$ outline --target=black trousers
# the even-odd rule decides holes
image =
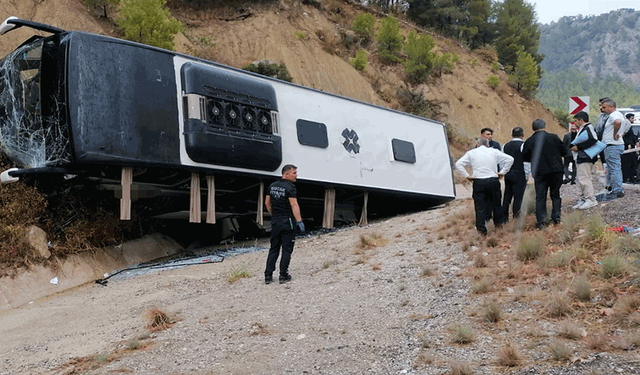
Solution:
[[[536,195],[536,219],[539,227],[547,224],[547,210],[546,205],[547,193],[549,193],[552,203],[551,219],[555,224],[561,221],[561,205],[560,190],[563,180],[563,172],[558,172],[556,173],[550,173],[535,177],[534,183]]]
[[[287,274],[295,242],[295,234],[293,220],[288,218],[286,219],[272,219],[271,224],[271,235],[270,240],[271,244],[267,259],[265,275],[270,277],[275,270],[276,263],[280,253],[280,248],[282,248],[282,254],[280,260],[280,264],[279,271],[282,276]]]
[[[500,183],[498,178],[489,178],[487,179],[477,179],[473,181],[473,189],[472,196],[474,200],[474,204],[476,217],[476,227],[479,233],[487,234],[487,229],[485,223],[493,216],[494,225],[498,226],[502,224],[506,221],[501,203],[501,192]]]
[[[502,206],[505,220],[507,220],[509,215],[509,207],[513,199],[512,211],[514,219],[520,215],[522,203],[527,184],[526,179],[518,177],[511,177],[507,175],[505,178],[505,188]]]
[[[634,153],[623,154],[621,157],[622,172],[623,178],[623,182],[635,182],[636,176],[636,171],[638,167],[638,154]]]
[[[571,181],[571,182],[575,182],[576,180],[577,173],[576,164],[572,157],[570,158],[565,156],[564,161],[564,178]],[[572,171],[569,171],[569,165],[573,166],[572,167]]]

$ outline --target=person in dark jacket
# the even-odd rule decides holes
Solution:
[[[584,151],[594,145],[597,141],[597,135],[594,128],[589,121],[589,115],[585,112],[580,112],[574,116],[575,123],[579,128],[576,139],[582,139],[581,135],[584,133],[587,135],[586,140],[578,142],[574,141],[571,150],[573,152],[577,166],[577,181],[581,192],[581,196],[577,203],[572,207],[575,209],[587,209],[598,205],[595,196],[592,178],[592,169],[593,165],[597,159],[597,155],[593,158],[589,157]]]
[[[536,195],[536,213],[537,227],[540,229],[546,228],[547,223],[546,196],[548,191],[552,201],[551,221],[555,224],[561,223],[561,205],[560,188],[562,184],[563,176],[563,158],[567,152],[562,142],[558,136],[546,131],[546,122],[541,119],[535,119],[532,124],[532,129],[535,133],[524,143],[523,154],[523,160],[531,163],[532,176],[534,177],[534,183]]]
[[[569,123],[569,131],[563,138],[563,143],[567,150],[567,154],[564,158],[564,178],[563,183],[570,183],[573,185],[575,184],[577,171],[576,170],[576,164],[572,154],[570,151],[571,146],[571,142],[575,139],[577,132],[577,126],[573,123]]]
[[[514,127],[511,132],[513,139],[503,145],[503,153],[514,157],[514,162],[509,171],[504,178],[505,185],[503,202],[502,207],[504,212],[504,216],[508,218],[509,207],[513,200],[512,210],[514,218],[517,218],[520,214],[523,199],[527,184],[527,179],[530,173],[530,164],[523,161],[522,152],[524,143],[523,139],[524,131],[522,127]]]
[[[287,164],[282,169],[282,179],[275,182],[270,185],[265,200],[265,205],[268,211],[271,215],[271,228],[270,249],[268,254],[265,272],[265,284],[270,284],[273,280],[273,273],[275,270],[277,260],[280,254],[280,248],[282,248],[279,271],[279,281],[281,284],[291,280],[288,270],[295,242],[295,232],[296,228],[303,233],[305,229],[297,199],[297,191],[294,183],[297,179],[297,167],[291,164]]]
[[[487,127],[482,129],[480,133],[482,137],[487,139],[489,142],[489,146],[490,148],[494,148],[498,150],[502,150],[500,143],[492,139],[494,131],[490,128]]]
[[[628,183],[635,183],[636,179],[636,171],[638,164],[638,156],[637,152],[630,152],[622,155],[621,158],[623,182]],[[638,145],[638,135],[636,134],[630,129],[623,135],[624,145],[624,149],[627,150],[634,148]],[[630,123],[634,124],[635,117],[633,113],[627,113],[625,116]]]

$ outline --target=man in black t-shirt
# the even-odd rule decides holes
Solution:
[[[272,277],[281,248],[282,252],[279,271],[280,271],[279,281],[281,284],[291,280],[288,270],[295,239],[295,232],[296,226],[301,233],[305,231],[304,225],[302,221],[300,210],[297,200],[297,192],[294,183],[297,178],[297,167],[288,163],[282,169],[282,179],[271,184],[268,189],[268,193],[265,200],[265,205],[268,211],[271,215],[271,244],[267,260],[265,272],[265,283],[268,284],[274,281]]]

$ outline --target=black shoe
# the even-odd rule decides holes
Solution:
[[[575,185],[577,183],[575,181],[571,181],[570,183],[571,185]]]
[[[624,192],[619,192],[618,194],[617,192],[617,197],[620,198],[624,197]]]
[[[279,283],[282,284],[291,281],[292,277],[288,274],[284,274],[284,275],[281,274],[279,278]]]
[[[270,275],[265,275],[265,284],[269,284],[273,281],[273,277]]]
[[[536,225],[537,229],[542,230],[546,229],[547,225],[543,223],[540,223]]]
[[[563,184],[566,184],[570,182],[570,180],[568,179],[564,179],[563,182]]]

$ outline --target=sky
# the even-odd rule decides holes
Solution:
[[[538,22],[546,24],[556,21],[563,16],[592,15],[598,15],[622,8],[628,8],[640,10],[640,0],[526,0],[524,1],[534,6],[538,18]]]

